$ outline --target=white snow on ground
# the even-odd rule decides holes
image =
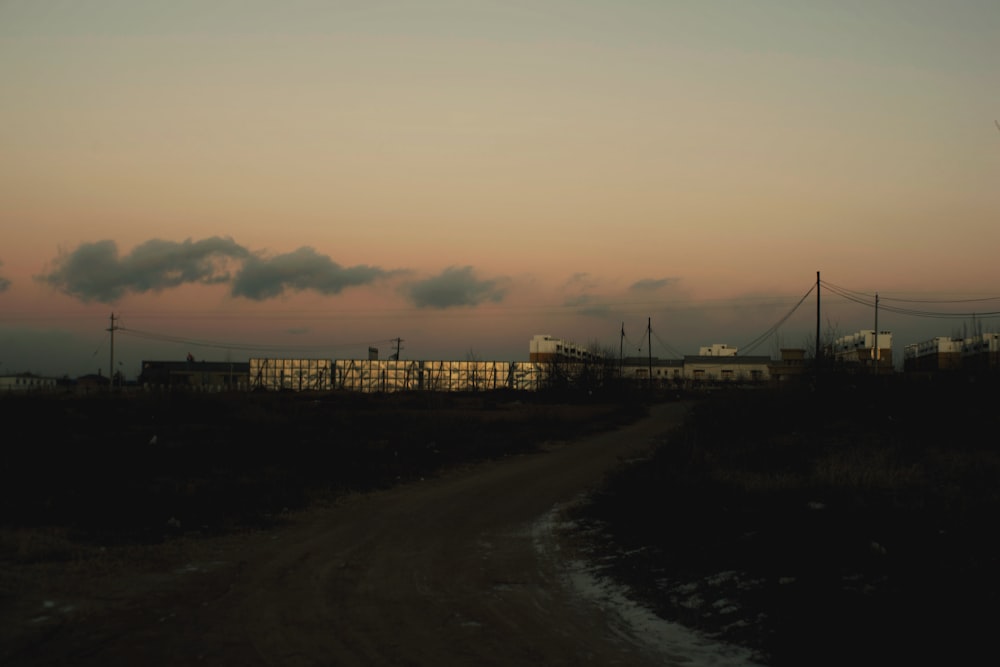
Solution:
[[[625,640],[645,647],[652,653],[663,658],[666,664],[681,664],[687,667],[752,667],[756,664],[752,652],[744,648],[725,644],[685,627],[658,617],[650,610],[630,598],[627,589],[605,577],[598,577],[593,566],[580,559],[566,560],[558,554],[557,530],[572,529],[572,525],[560,521],[561,508],[555,507],[532,525],[532,536],[536,550],[542,555],[562,564],[562,574],[568,586],[583,599],[602,608],[612,620],[613,630]]]

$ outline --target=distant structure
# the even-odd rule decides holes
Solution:
[[[965,339],[962,350],[963,367],[973,370],[982,371],[995,371],[1000,370],[1000,333],[984,333]]]
[[[250,390],[289,391],[342,391],[366,393],[386,393],[406,391],[474,392],[501,389],[536,391],[551,382],[551,370],[556,365],[549,363],[497,361],[451,361],[441,360],[429,361],[384,359],[345,359],[339,360],[311,359],[251,358],[249,362]]]
[[[142,362],[142,371],[138,380],[139,384],[147,389],[156,388],[180,388],[215,391],[246,390],[249,384],[249,362],[209,361],[196,361],[189,355],[186,361],[164,361],[150,360]]]
[[[770,376],[770,380],[779,386],[787,383],[800,377],[805,373],[807,366],[806,350],[802,348],[782,348],[780,351],[780,359],[771,363],[769,367]]]
[[[379,359],[377,349],[370,348],[366,359],[253,358],[249,362],[169,361],[144,361],[139,381],[144,388],[192,389],[198,391],[250,390],[255,391],[337,391],[375,393],[410,391],[473,392],[502,389],[536,391],[548,388],[591,388],[625,381],[656,388],[706,390],[724,387],[782,386],[807,375],[811,366],[805,348],[782,348],[779,361],[764,355],[741,355],[738,348],[720,342],[698,348],[700,353],[670,360],[641,356],[618,359],[605,356],[563,339],[540,334],[529,339],[529,361],[424,360]],[[962,339],[940,337],[904,347],[905,370],[912,372],[940,372],[959,369],[1000,370],[1000,333],[983,333]],[[892,372],[892,333],[885,331],[864,330],[837,339],[828,345],[824,354],[846,372]]]
[[[25,372],[0,376],[0,392],[7,393],[41,392],[42,391],[54,391],[58,389],[59,381],[55,378],[39,376],[29,372]]]
[[[622,364],[622,378],[627,380],[652,381],[653,385],[661,385],[694,388],[731,384],[756,385],[772,380],[772,360],[766,356],[739,356],[737,348],[720,342],[709,346],[699,347],[699,355],[686,355],[681,359],[651,359],[640,357],[625,358]]]
[[[727,344],[717,343],[707,347],[700,347],[699,356],[711,356],[722,357],[737,356],[738,348],[727,347]]]
[[[980,333],[966,338],[938,337],[904,346],[904,372],[911,374],[923,374],[946,373],[962,371],[981,372],[994,372],[1000,369],[1000,333]]]
[[[850,367],[886,368],[891,370],[893,366],[892,342],[892,334],[888,331],[879,331],[876,341],[875,330],[862,330],[855,333],[838,338],[831,343],[824,352],[824,356],[833,360],[835,364]]]
[[[553,337],[549,335],[536,334],[529,342],[529,361],[534,362],[577,361],[581,362],[598,360],[601,356],[590,350],[577,344]]]
[[[930,373],[954,371],[961,368],[963,340],[949,337],[935,337],[928,340],[905,345],[903,349],[904,357],[904,372],[913,373]]]

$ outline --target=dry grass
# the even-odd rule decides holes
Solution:
[[[983,639],[1000,618],[1000,533],[994,525],[1000,509],[1000,451],[994,440],[1000,416],[994,408],[999,388],[980,381],[974,388],[906,383],[867,385],[856,377],[809,392],[750,392],[718,395],[696,405],[690,422],[664,442],[652,459],[614,475],[577,518],[604,534],[599,548],[609,559],[608,573],[623,580],[661,614],[758,650],[762,661],[774,665],[892,664],[939,659],[952,664],[987,647]]]
[[[338,394],[322,395],[272,394],[209,395],[180,393],[154,396],[0,396],[0,410],[8,433],[25,433],[24,442],[6,442],[7,461],[0,473],[0,562],[69,562],[94,555],[91,547],[156,544],[185,535],[204,535],[261,526],[281,519],[282,513],[350,493],[382,488],[453,466],[530,451],[546,441],[559,440],[637,416],[635,410],[614,401],[572,403],[540,395],[495,393],[463,395],[419,394],[379,395]]]

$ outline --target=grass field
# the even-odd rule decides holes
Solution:
[[[0,560],[27,561],[76,558],[91,545],[159,543],[172,535],[208,534],[259,526],[281,519],[282,513],[347,494],[385,487],[459,465],[531,451],[543,442],[566,439],[634,417],[641,408],[614,402],[573,402],[532,394],[325,394],[178,394],[70,396],[0,395],[0,410],[5,430],[3,464],[0,470]]]
[[[584,531],[605,574],[622,582],[660,615],[755,650],[770,665],[969,664],[990,646],[1000,615],[1000,443],[1000,387],[991,382],[904,382],[899,378],[831,378],[795,389],[720,392],[693,400],[690,419],[643,460],[624,467],[576,511],[576,524]],[[271,394],[176,394],[121,396],[1,396],[5,463],[0,469],[0,564],[78,563],[109,546],[136,545],[153,558],[146,546],[263,526],[282,519],[283,512],[437,473],[450,467],[529,452],[546,442],[563,441],[637,417],[644,411],[641,397],[620,395],[611,400],[504,394],[404,394],[383,396]]]
[[[607,574],[626,583],[662,616],[758,650],[762,662],[777,665],[971,664],[992,646],[1000,599],[1000,414],[998,385],[984,382],[902,382],[899,378],[828,378],[818,385],[791,391],[724,392],[697,404],[687,425],[663,442],[652,457],[619,472],[578,513],[578,520],[594,533]]]

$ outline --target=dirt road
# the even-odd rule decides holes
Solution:
[[[485,464],[295,515],[289,524],[267,532],[208,541],[186,553],[184,562],[165,561],[164,571],[112,572],[89,583],[55,573],[26,589],[17,604],[5,606],[3,663],[10,665],[176,665],[200,663],[218,665],[681,665],[680,645],[655,648],[571,585],[566,565],[575,558],[567,541],[559,538],[550,512],[596,483],[619,460],[643,451],[653,438],[676,423],[684,407],[676,403],[654,407],[651,416],[629,426],[537,453]]]

